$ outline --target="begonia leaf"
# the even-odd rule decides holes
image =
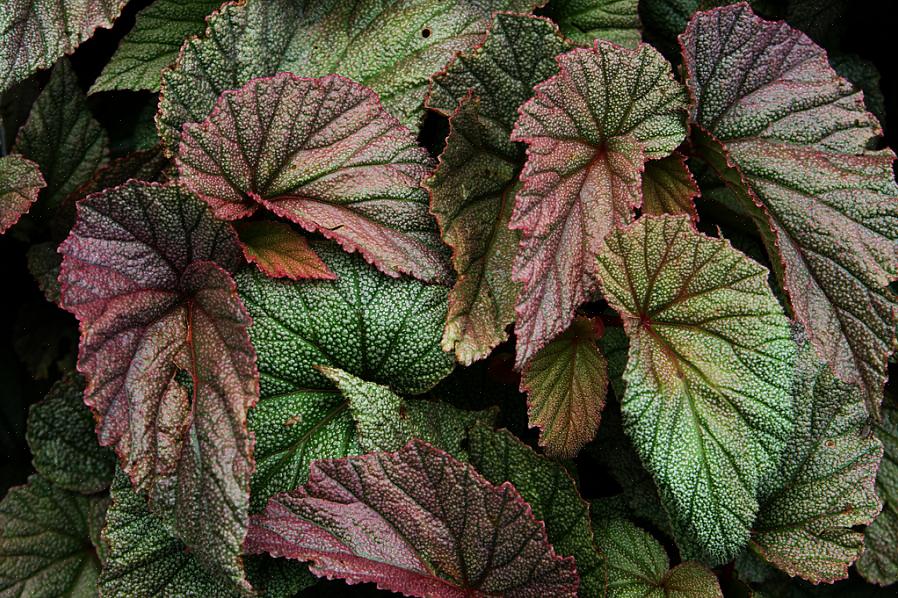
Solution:
[[[700,192],[697,184],[686,164],[684,155],[675,153],[665,158],[651,161],[646,164],[642,180],[643,202],[642,212],[646,214],[687,214],[695,221],[698,217],[693,200],[698,196]]]
[[[240,296],[253,319],[250,335],[257,353],[262,398],[250,415],[250,426],[255,435],[257,470],[253,477],[253,508],[261,508],[274,493],[292,490],[306,481],[311,460],[361,453],[348,401],[315,366],[337,367],[368,381],[389,385],[396,392],[414,394],[426,391],[453,370],[453,357],[440,349],[439,339],[446,312],[447,287],[428,285],[407,277],[396,279],[381,274],[359,256],[347,254],[331,243],[316,242],[311,245],[337,279],[292,281],[270,279],[254,268],[243,270],[237,277]]]
[[[305,237],[294,230],[286,223],[268,220],[258,220],[237,223],[235,227],[239,236],[243,252],[247,260],[253,263],[263,272],[272,277],[281,277],[296,280],[307,278],[320,279],[333,279],[334,276],[309,245]]]
[[[110,28],[126,3],[126,0],[67,0],[63,2],[35,2],[31,0],[7,0],[0,7],[0,93],[40,69],[49,68],[63,55],[70,54],[98,28]]]
[[[427,194],[419,185],[429,171],[430,159],[413,134],[382,108],[374,92],[339,75],[310,80],[284,73],[269,78],[253,80],[239,90],[223,93],[210,117],[201,123],[186,125],[177,157],[182,182],[207,202],[218,217],[230,220],[246,217],[263,207],[309,231],[316,231],[340,243],[348,251],[357,251],[388,275],[411,274],[426,281],[446,281],[450,273],[435,224],[427,209]]]
[[[670,64],[656,51],[645,44],[633,51],[598,40],[593,48],[574,50],[558,57],[560,73],[537,86],[535,96],[523,105],[511,139],[528,143],[527,161],[521,176],[524,186],[517,194],[510,227],[522,231],[522,240],[513,267],[513,279],[524,284],[516,305],[517,366],[521,366],[573,321],[574,310],[597,291],[595,259],[604,236],[616,225],[631,221],[633,209],[642,205],[641,178],[645,160],[664,157],[677,147],[685,135],[685,91],[673,78]]]
[[[186,42],[173,69],[163,74],[162,93],[157,121],[161,137],[171,151],[175,149],[183,123],[201,121],[209,115],[217,98],[225,90],[239,88],[251,79],[288,71],[307,78],[335,74],[346,76],[374,90],[389,111],[405,125],[416,129],[424,111],[422,105],[429,77],[443,67],[456,53],[477,45],[482,39],[494,11],[530,12],[541,0],[361,0],[352,3],[341,0],[250,0],[228,3],[209,19],[206,36]]]
[[[116,51],[92,86],[90,92],[117,90],[142,90],[159,91],[162,70],[175,62],[182,44],[186,38],[203,33],[206,25],[205,17],[222,4],[222,0],[156,0],[137,14],[135,25],[122,40]]]
[[[311,569],[316,575],[343,578],[351,583],[374,582],[382,589],[398,591],[410,596],[456,597],[469,596],[576,596],[578,581],[573,559],[558,557],[546,538],[545,528],[511,484],[492,485],[468,465],[422,441],[413,440],[397,453],[378,452],[360,456],[314,462],[307,484],[290,493],[279,494],[270,501],[264,513],[253,516],[247,551],[312,561]]]
[[[883,420],[876,425],[876,433],[884,447],[884,454],[877,476],[877,492],[883,503],[882,511],[864,533],[864,549],[857,563],[857,570],[868,581],[884,586],[898,582],[898,408],[891,404],[885,404],[883,410]]]
[[[799,350],[793,392],[796,423],[780,466],[763,486],[760,512],[752,527],[751,547],[765,559],[790,575],[799,576],[813,583],[830,583],[848,576],[848,568],[863,551],[863,534],[851,528],[870,524],[882,507],[874,489],[877,471],[882,454],[882,445],[867,428],[868,418],[860,388],[838,381],[809,345],[805,344]]]
[[[608,387],[607,364],[597,345],[592,321],[586,318],[576,318],[567,330],[541,349],[525,367],[522,376],[521,389],[528,394],[528,411],[530,426],[540,428],[540,443],[550,455],[569,458],[574,457],[582,447],[593,439],[597,430]]]
[[[39,191],[46,186],[44,179],[37,164],[16,154],[0,157],[0,234],[5,232],[16,223],[23,214],[27,213],[38,197]]]
[[[247,333],[249,319],[238,298],[230,273],[243,262],[236,236],[226,223],[218,222],[197,198],[178,187],[132,182],[80,201],[76,225],[60,250],[64,257],[61,272],[63,305],[80,320],[81,338],[78,366],[86,379],[85,400],[98,420],[97,431],[101,445],[113,447],[137,490],[149,495],[152,509],[169,523],[206,566],[216,568],[238,583],[244,578],[239,556],[248,515],[250,476],[253,470],[252,439],[247,429],[246,414],[259,395],[254,351]],[[179,372],[186,372],[191,380],[189,391],[179,380]]]
[[[706,237],[694,231],[687,216],[644,216],[633,224],[610,233],[599,258],[599,271],[607,300],[621,315],[631,345],[624,377],[626,387],[621,406],[626,430],[647,469],[652,473],[674,528],[701,547],[711,561],[724,562],[736,555],[748,540],[750,527],[758,510],[757,496],[761,480],[777,466],[793,425],[791,390],[795,351],[787,318],[766,283],[767,270],[732,248],[727,241]]]
[[[426,105],[450,118],[450,133],[434,174],[425,184],[431,195],[431,209],[441,228],[443,240],[453,249],[453,264],[459,276],[450,295],[450,308],[442,343],[445,350],[454,350],[459,362],[466,365],[484,357],[497,345],[507,338],[506,327],[514,320],[514,307],[519,288],[511,279],[511,269],[520,234],[507,226],[520,184],[515,180],[525,159],[523,146],[509,140],[519,105],[532,96],[532,86],[558,72],[555,56],[568,48],[555,26],[546,19],[523,15],[497,14],[483,43],[469,52],[459,54],[445,70],[433,77]]]
[[[592,45],[595,39],[605,40],[627,47],[635,47],[640,41],[640,30],[641,26],[638,10],[638,0],[550,0],[545,13],[558,23],[563,35],[581,45]]]
[[[824,52],[805,35],[782,22],[767,22],[755,16],[747,4],[743,3],[695,15],[681,40],[700,152],[722,174],[744,206],[754,211],[796,318],[803,323],[816,350],[842,380],[862,386],[866,392],[868,409],[875,415],[881,400],[887,358],[894,348],[898,307],[887,285],[898,276],[898,194],[892,169],[893,151],[870,149],[870,142],[882,133],[876,119],[866,111],[861,93],[832,69]]]

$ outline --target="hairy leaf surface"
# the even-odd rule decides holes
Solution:
[[[898,273],[898,191],[892,169],[893,151],[869,149],[881,130],[875,118],[865,110],[862,94],[830,67],[824,52],[802,33],[781,22],[767,22],[755,16],[743,3],[696,15],[681,39],[692,100],[692,117],[705,134],[699,134],[702,153],[728,181],[746,206],[754,209],[765,232],[764,237],[796,317],[804,324],[818,353],[843,381],[861,385],[866,390],[868,407],[875,416],[881,400],[887,357],[895,347],[897,305],[887,285]]]
[[[641,205],[641,177],[645,160],[664,157],[674,149],[684,138],[685,91],[673,78],[670,66],[658,52],[646,45],[630,51],[606,42],[597,42],[592,49],[577,49],[558,57],[560,73],[536,87],[536,96],[523,105],[511,139],[528,143],[527,162],[522,173],[523,189],[517,193],[510,226],[522,232],[522,240],[514,264],[513,279],[524,284],[516,305],[517,366],[522,367],[535,353],[571,323],[575,309],[597,291],[595,257],[606,234],[616,225],[631,221],[633,209]]]
[[[545,18],[497,13],[482,46],[458,55],[446,69],[433,77],[426,105],[450,118],[450,133],[434,175],[424,183],[431,193],[431,210],[439,223],[443,239],[453,250],[453,264],[459,276],[450,295],[450,309],[442,342],[444,349],[455,351],[458,361],[466,365],[484,357],[497,345],[507,338],[506,327],[514,320],[514,305],[520,286],[511,280],[511,269],[520,234],[508,227],[515,196],[520,186],[515,180],[525,159],[523,146],[509,140],[519,105],[532,96],[533,86],[559,71],[554,57],[568,48],[555,26]]]
[[[41,189],[45,187],[46,183],[37,164],[16,154],[0,157],[0,234],[5,232],[16,223],[23,214],[27,213],[36,200]]]
[[[209,22],[209,28],[204,38],[187,41],[173,69],[163,76],[162,97],[157,120],[161,136],[171,151],[176,145],[183,123],[201,121],[212,111],[215,101],[223,91],[240,87],[251,79],[286,71],[302,76],[317,77],[334,73],[348,77],[374,90],[389,111],[405,125],[416,129],[423,114],[422,105],[429,77],[445,65],[456,53],[473,47],[481,41],[493,12],[503,10],[526,12],[540,4],[539,0],[360,0],[350,2],[340,0],[250,0],[227,3]]]
[[[310,247],[306,238],[294,230],[286,223],[269,220],[239,222],[235,225],[245,257],[267,275],[276,278],[289,278],[295,280],[307,278],[320,279],[333,279],[334,275],[327,268],[321,259]]]
[[[506,430],[494,431],[483,425],[474,425],[469,432],[469,448],[470,462],[478,472],[494,484],[511,483],[531,507],[535,518],[544,522],[548,539],[560,556],[574,556],[580,581],[580,596],[602,596],[605,592],[607,574],[604,559],[595,546],[588,505],[580,496],[575,483],[562,466],[538,454]]]
[[[706,567],[698,562],[688,561],[671,568],[665,548],[647,532],[625,519],[610,519],[598,518],[594,524],[598,544],[604,552],[608,562],[609,596],[618,597],[667,598],[724,597],[714,574]]]
[[[592,321],[586,318],[576,318],[565,332],[541,349],[525,367],[521,382],[521,389],[528,394],[528,413],[530,426],[540,428],[540,443],[550,455],[571,458],[587,443],[593,439],[597,430],[608,387],[607,364],[597,345]]]
[[[675,152],[669,157],[651,161],[646,164],[642,180],[643,202],[642,211],[647,214],[687,214],[694,220],[699,219],[693,201],[700,193],[698,186],[687,166],[684,155]]]
[[[291,490],[305,482],[311,460],[361,453],[348,402],[315,366],[336,367],[368,381],[384,384],[401,393],[424,393],[453,369],[453,357],[440,350],[439,338],[446,311],[447,288],[404,277],[396,280],[380,273],[358,256],[347,254],[331,243],[319,242],[311,244],[337,280],[286,281],[269,279],[255,269],[244,269],[237,277],[240,295],[254,321],[250,333],[259,361],[261,400],[250,416],[250,425],[256,436],[257,471],[253,478],[253,507],[261,507],[273,493]]]
[[[857,570],[868,581],[884,586],[898,582],[898,408],[891,404],[884,405],[882,421],[876,425],[876,433],[884,447],[884,453],[877,477],[876,491],[883,502],[882,511],[864,533],[864,549],[857,563]]]
[[[374,92],[339,75],[309,80],[286,73],[252,81],[238,91],[225,92],[206,121],[186,126],[177,157],[183,183],[206,201],[219,218],[231,220],[251,215],[260,207],[338,242],[348,251],[357,251],[388,275],[411,274],[426,281],[446,281],[450,273],[434,223],[427,209],[427,195],[419,185],[429,171],[430,159],[418,144],[413,134],[382,108]]]
[[[416,439],[394,454],[379,452],[357,457],[314,462],[308,483],[292,492],[274,497],[263,514],[254,516],[247,551],[313,561],[312,570],[316,575],[345,578],[351,583],[374,582],[381,588],[416,596],[461,596],[516,595],[576,596],[578,581],[573,559],[558,557],[547,540],[544,525],[535,519],[529,507],[510,483],[494,487],[472,468],[424,442]]]
[[[142,90],[159,91],[162,70],[176,61],[182,43],[190,36],[202,34],[205,29],[205,17],[222,4],[222,0],[156,0],[137,14],[135,25],[122,40],[116,51],[92,86],[90,92],[117,90]]]
[[[258,398],[258,375],[247,329],[249,321],[228,271],[242,264],[239,246],[231,228],[215,220],[198,198],[176,187],[132,182],[79,202],[77,223],[60,250],[64,257],[60,277],[63,287],[63,305],[79,319],[82,333],[78,367],[87,380],[85,399],[98,419],[97,432],[102,446],[113,446],[137,490],[150,496],[151,507],[168,522],[206,565],[217,567],[237,582],[243,577],[239,556],[248,514],[249,482],[253,468],[252,441],[246,426],[246,413]],[[191,380],[189,392],[178,380],[179,372],[186,372]]]
[[[551,0],[547,8],[547,14],[558,23],[563,34],[580,45],[592,45],[595,39],[605,40],[627,47],[634,47],[640,43],[640,31],[641,25],[638,12],[638,0]]]
[[[97,28],[109,28],[118,16],[127,0],[71,0],[47,2],[35,2],[31,0],[6,0],[0,8],[0,92],[5,91],[16,83],[23,80],[37,70],[50,67],[63,55],[72,53],[79,44],[91,36]]]
[[[91,540],[94,531],[101,528],[106,501],[101,498],[84,496],[58,488],[39,475],[32,475],[27,484],[12,489],[0,503],[0,596],[26,596],[36,598],[76,597],[96,595],[96,586],[100,563]]]
[[[653,474],[674,525],[703,548],[712,561],[723,562],[734,556],[745,543],[758,506],[757,495],[760,481],[776,467],[792,428],[791,381],[796,352],[786,317],[766,283],[767,271],[722,240],[708,238],[694,231],[686,216],[644,216],[632,225],[609,234],[598,264],[607,301],[621,314],[630,343],[629,357],[624,376],[626,387],[621,406],[626,429],[647,469]]]

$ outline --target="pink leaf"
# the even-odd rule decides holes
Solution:
[[[336,278],[317,254],[310,247],[306,238],[294,230],[286,223],[268,220],[237,223],[235,227],[239,235],[243,252],[247,260],[255,264],[263,272],[269,276],[277,278],[304,279],[332,279]]]
[[[28,212],[32,205],[37,199],[39,191],[46,185],[37,164],[18,155],[13,154],[0,158],[0,234],[4,233],[17,222],[22,215]]]

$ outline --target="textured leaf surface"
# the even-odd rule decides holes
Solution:
[[[23,214],[27,213],[31,206],[37,199],[39,192],[46,184],[37,164],[17,154],[0,157],[0,234],[5,232],[18,221]]]
[[[522,497],[531,507],[535,518],[544,522],[548,539],[560,556],[574,556],[580,581],[580,596],[605,596],[607,573],[604,560],[595,546],[587,503],[580,496],[574,481],[562,466],[539,455],[506,430],[494,431],[483,425],[474,425],[469,432],[469,448],[470,462],[478,472],[495,485],[508,481],[520,492]]]
[[[560,73],[536,87],[536,96],[523,105],[511,139],[528,143],[528,159],[521,176],[525,187],[517,194],[510,227],[522,231],[522,240],[514,264],[513,279],[524,284],[516,307],[517,363],[519,367],[572,322],[574,310],[597,290],[595,259],[604,236],[617,224],[630,222],[633,209],[641,205],[641,178],[644,160],[667,156],[685,137],[684,113],[685,91],[673,78],[670,66],[658,52],[646,45],[630,51],[608,43],[597,42],[592,49],[578,49],[558,57]]]
[[[91,37],[96,28],[109,28],[127,2],[123,0],[66,0],[62,2],[35,2],[31,0],[7,0],[0,8],[0,92],[5,91],[14,84],[23,80],[37,70],[50,67],[63,55],[72,53],[81,42]]]
[[[607,300],[621,315],[630,341],[629,357],[624,376],[626,387],[621,406],[626,429],[647,469],[653,474],[673,523],[706,551],[711,561],[727,561],[745,544],[758,506],[756,497],[761,479],[776,467],[792,427],[791,381],[796,352],[786,317],[766,283],[767,271],[722,240],[708,238],[694,231],[686,216],[645,216],[632,225],[611,233],[599,258],[599,270]]]
[[[91,529],[96,527],[96,518],[102,519],[103,500],[68,492],[55,486],[39,475],[32,475],[25,485],[11,489],[0,505],[0,596],[25,596],[36,598],[54,598],[63,596],[82,597],[96,595],[96,584],[99,571],[99,561],[91,539]]]
[[[539,351],[524,369],[520,388],[528,394],[528,413],[531,426],[540,428],[540,445],[546,447],[547,453],[555,456],[571,458],[587,443],[593,439],[597,430],[608,387],[607,363],[597,346],[592,320],[577,317],[566,331]]]
[[[284,218],[339,242],[348,252],[357,251],[383,271],[394,276],[404,272],[429,281],[445,281],[450,274],[435,225],[427,209],[427,197],[420,184],[429,171],[430,159],[413,134],[382,108],[374,92],[339,75],[306,80],[285,72],[270,78],[253,80],[238,91],[225,92],[207,121],[186,126],[177,159],[183,183],[211,205],[217,217],[231,220],[248,216],[262,206]]]
[[[625,519],[611,519],[597,518],[595,525],[597,541],[604,552],[608,562],[608,595],[615,598],[686,598],[699,597],[710,598],[723,596],[715,575],[702,564],[692,561],[682,563],[671,569],[668,557],[662,545],[648,533]]]
[[[638,0],[551,0],[547,9],[547,14],[558,23],[563,34],[580,45],[592,45],[595,39],[605,40],[627,47],[635,47],[640,41],[640,29],[641,25],[638,12]]]
[[[291,490],[305,482],[312,459],[339,457],[360,453],[348,402],[314,366],[336,367],[369,381],[390,385],[398,393],[422,393],[453,370],[453,357],[440,350],[439,338],[446,311],[447,288],[406,278],[394,279],[381,274],[360,257],[344,253],[334,244],[317,242],[313,247],[337,279],[296,282],[270,279],[254,269],[246,269],[237,276],[240,295],[254,321],[250,333],[258,358],[262,398],[250,415],[250,425],[255,434],[257,471],[253,478],[253,506],[260,507],[276,492]]]
[[[85,400],[98,418],[97,432],[102,445],[113,446],[138,491],[149,494],[153,510],[169,522],[206,565],[218,567],[235,580],[243,578],[239,555],[248,514],[249,480],[253,468],[252,441],[246,426],[246,413],[258,397],[258,376],[247,330],[249,319],[238,299],[234,283],[225,268],[233,270],[243,262],[236,238],[228,225],[215,220],[199,200],[180,188],[133,182],[79,202],[77,225],[60,249],[64,257],[61,273],[64,306],[79,318],[82,334],[78,365],[86,380]],[[183,371],[191,378],[190,393],[176,378]]]
[[[285,71],[302,76],[315,77],[336,73],[352,79],[374,90],[389,111],[405,125],[416,128],[423,114],[422,105],[429,77],[445,65],[456,53],[473,47],[481,41],[493,12],[501,10],[528,12],[541,2],[534,0],[358,0],[351,2],[340,0],[251,0],[228,3],[210,22],[206,37],[186,43],[173,70],[164,75],[158,120],[160,135],[171,150],[176,144],[183,123],[201,121],[210,113],[216,100],[223,91],[240,87],[254,77],[270,76]]]
[[[335,277],[310,247],[306,238],[294,230],[286,223],[268,220],[240,222],[235,227],[238,233],[243,251],[247,260],[255,264],[263,272],[269,276],[279,278],[289,278],[295,280],[307,278],[320,279],[331,279]]]
[[[578,582],[573,559],[558,557],[547,541],[544,525],[535,519],[529,507],[510,483],[493,486],[472,468],[422,441],[413,440],[397,453],[379,453],[313,463],[309,483],[291,493],[276,496],[263,514],[254,516],[246,549],[251,553],[267,552],[273,555],[313,561],[312,572],[320,576],[341,577],[352,583],[373,581],[381,588],[416,596],[575,596]]]
[[[869,149],[869,142],[881,133],[878,123],[865,109],[862,95],[829,66],[825,53],[806,36],[782,23],[757,19],[745,3],[696,15],[682,38],[688,83],[693,98],[692,115],[697,124],[717,139],[703,141],[705,157],[727,177],[747,206],[755,205],[772,233],[766,239],[777,268],[797,319],[804,324],[819,355],[827,361],[841,380],[861,385],[867,393],[868,408],[876,415],[886,374],[886,358],[895,347],[896,305],[886,286],[898,273],[898,191],[892,170],[893,152]]]
[[[884,453],[877,477],[877,493],[884,503],[882,511],[872,524],[866,528],[864,536],[864,550],[857,562],[857,569],[866,580],[883,586],[898,583],[898,409],[890,404],[884,405],[882,421],[876,426],[876,433],[884,447]]]
[[[656,215],[665,214],[687,214],[695,221],[698,217],[693,200],[699,195],[699,189],[686,164],[685,157],[677,152],[663,159],[647,162],[642,180],[643,202],[643,213]]]
[[[137,14],[135,25],[122,40],[118,48],[91,88],[91,92],[115,90],[142,90],[159,91],[162,69],[174,63],[178,56],[181,45],[190,36],[202,34],[205,28],[205,17],[222,4],[222,0],[157,0]]]
[[[105,160],[108,142],[107,135],[89,111],[84,94],[67,59],[63,59],[53,69],[49,81],[38,97],[23,128],[19,131],[15,145],[15,151],[38,164],[47,184],[41,193],[41,200],[34,213],[40,216],[52,213],[64,198],[89,179]]]
[[[43,401],[32,406],[29,411],[27,430],[27,440],[32,453],[35,469],[46,479],[64,489],[85,494],[100,492],[108,487],[114,470],[115,458],[111,451],[99,445],[94,428],[94,421],[89,410],[83,403],[83,385],[79,378],[73,375],[56,382]]]
[[[862,393],[857,388],[837,380],[825,364],[819,361],[812,348],[807,344],[799,351],[793,392],[796,418],[795,428],[785,451],[786,457],[770,480],[765,483],[761,499],[761,509],[752,529],[751,547],[767,560],[790,575],[799,576],[813,583],[831,582],[847,577],[849,567],[859,556],[863,548],[863,535],[851,528],[870,524],[882,507],[874,489],[877,469],[882,455],[882,444],[866,429],[868,420]]]
[[[523,146],[509,140],[519,105],[532,96],[532,86],[558,72],[555,56],[568,49],[556,27],[545,18],[498,13],[483,44],[458,56],[445,70],[433,77],[426,105],[450,118],[450,133],[434,175],[425,183],[431,194],[431,210],[439,223],[443,239],[453,250],[453,265],[459,276],[450,295],[450,308],[442,343],[445,350],[454,350],[458,361],[467,365],[486,356],[497,345],[507,338],[506,327],[514,320],[514,305],[520,286],[511,281],[511,269],[520,234],[508,228],[515,195],[520,187],[515,180],[525,159]]]

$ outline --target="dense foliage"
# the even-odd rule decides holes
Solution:
[[[664,597],[890,595],[898,578],[898,401],[890,388],[898,320],[898,190],[882,124],[895,98],[881,92],[876,64],[846,51],[848,3],[838,0],[241,0],[78,0],[51,2],[7,0],[0,5],[0,228],[11,340],[1,348],[0,446],[5,450],[0,508],[0,596],[311,596],[324,595]]]

